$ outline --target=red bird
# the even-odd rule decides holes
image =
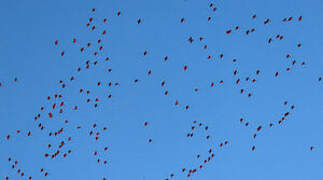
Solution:
[[[258,126],[257,131],[260,131],[262,127],[263,126]]]
[[[301,21],[302,20],[302,16],[299,16],[298,21]]]
[[[272,42],[272,38],[269,38],[268,43],[271,43]]]
[[[268,24],[270,21],[270,19],[266,19],[264,22],[264,24]]]
[[[191,43],[194,41],[192,37],[191,37],[187,40]]]
[[[296,64],[296,60],[293,60],[292,65],[295,65]]]
[[[277,77],[279,73],[277,71],[275,74],[275,77]]]

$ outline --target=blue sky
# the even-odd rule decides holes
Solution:
[[[176,176],[172,179],[187,179],[187,173],[182,173],[181,168],[193,169],[203,165],[191,178],[196,180],[215,179],[229,180],[244,179],[264,180],[277,179],[313,180],[323,178],[322,139],[322,84],[317,78],[323,75],[321,53],[323,42],[321,35],[323,27],[322,1],[287,0],[283,1],[274,0],[204,1],[188,0],[174,1],[170,0],[158,1],[138,0],[109,1],[99,0],[87,1],[68,0],[45,1],[37,0],[12,0],[0,2],[1,27],[0,32],[0,121],[0,178],[8,176],[12,179],[21,179],[16,169],[21,169],[27,177],[31,176],[35,179],[46,179],[39,169],[44,168],[49,174],[47,178],[55,180],[68,179],[88,180],[105,178],[118,180],[131,179],[170,179],[171,172]],[[52,96],[56,93],[64,96],[55,103],[64,102],[64,113],[51,110],[54,100],[47,101],[47,96]],[[66,143],[55,159],[45,158],[44,154],[55,150],[63,139]],[[187,138],[194,120],[210,127],[207,131],[195,125],[194,137]],[[88,134],[95,122],[98,127],[93,131],[101,133],[98,141]],[[211,147],[216,157],[204,165],[203,160],[209,156],[208,151]],[[100,37],[103,48],[98,57],[92,55],[99,46],[96,42]],[[64,132],[56,137],[49,137],[47,133],[56,131],[63,127]],[[95,30],[91,31],[86,25],[90,17],[94,18]],[[291,113],[282,124],[276,124],[287,110]],[[18,167],[12,169],[8,157],[18,161]],[[252,136],[260,124],[263,128],[254,140]],[[34,118],[43,106],[45,109],[36,123]],[[90,48],[81,53],[79,49],[86,46],[86,42],[91,42]],[[245,77],[256,78],[256,83],[245,82]],[[239,30],[226,34],[227,30],[239,25]],[[283,23],[282,18],[293,16],[293,21]],[[247,127],[239,122],[240,117],[251,124]],[[58,81],[63,80],[68,86],[62,90]],[[89,95],[79,93],[80,88],[91,91]],[[87,59],[92,63],[89,70],[84,69]],[[108,82],[119,82],[119,86],[107,86]],[[65,158],[61,155],[70,149],[72,153]],[[246,36],[245,31],[252,28],[256,31]],[[98,107],[94,108],[94,98],[99,98]],[[217,9],[216,13],[208,6],[211,2]],[[44,131],[37,127],[38,121],[43,123]],[[285,36],[282,40],[274,39],[277,34]],[[227,140],[228,144],[220,149],[219,144]],[[94,154],[95,150],[99,152],[100,164]],[[48,111],[53,112],[55,118],[48,118]],[[241,79],[240,85],[234,85],[237,78]],[[210,87],[210,82],[216,82],[215,88]],[[263,23],[267,18],[271,20],[268,25]],[[304,17],[301,22],[296,21],[299,16]],[[104,37],[101,33],[104,29],[108,32]],[[193,43],[188,42],[188,37],[193,37]],[[293,58],[287,59],[285,54],[290,54]],[[233,70],[238,70],[238,74],[234,77]],[[274,38],[272,43],[267,42],[270,37]],[[98,81],[102,82],[101,87],[96,86]],[[279,71],[279,76],[275,78],[274,73]],[[53,148],[48,150],[48,144],[52,144]],[[180,18],[185,18],[184,23],[180,23]],[[59,42],[58,46],[53,45],[55,40]],[[296,65],[291,65],[292,60],[296,60]],[[75,70],[82,66],[81,73]],[[68,81],[72,75],[76,80]],[[160,86],[162,81],[166,82],[164,87]],[[241,87],[246,91],[240,95]],[[77,39],[76,44],[72,43],[73,38]],[[99,65],[92,65],[96,59]],[[91,99],[91,103],[86,102],[87,97]],[[173,105],[177,99],[180,105]],[[108,161],[108,165],[103,164],[104,159]],[[189,68],[183,71],[184,64]],[[197,154],[201,155],[200,159],[195,158]],[[153,74],[147,76],[149,69]],[[149,122],[147,128],[142,124]],[[8,133],[12,138],[6,140]],[[253,144],[257,149],[251,151]],[[256,75],[256,70],[260,70],[260,74]],[[13,82],[16,76],[19,82]],[[249,91],[253,95],[247,98]],[[288,101],[288,105],[283,105],[284,101]],[[296,105],[292,111],[290,105]],[[78,110],[73,110],[74,106],[78,106]],[[275,124],[269,129],[269,123]],[[73,137],[68,143],[67,137]],[[107,24],[102,22],[107,17]],[[235,57],[238,62],[231,62]],[[106,98],[111,93],[112,99]],[[107,146],[109,151],[102,151]],[[64,56],[60,55],[61,51],[65,52]],[[107,63],[105,57],[111,58]],[[33,135],[26,136],[28,131]],[[137,24],[139,17],[142,22]],[[251,18],[256,13],[256,19]],[[199,42],[199,37],[205,38]],[[223,59],[218,58],[223,53]],[[112,72],[106,72],[111,67]],[[164,95],[166,89],[169,95]],[[15,130],[21,130],[19,135]],[[152,143],[147,142],[151,137]],[[210,55],[212,60],[206,58]],[[286,72],[288,66],[291,70]],[[185,110],[187,104],[190,108]],[[208,134],[211,138],[206,140]]]

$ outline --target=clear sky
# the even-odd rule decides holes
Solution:
[[[110,180],[153,180],[169,178],[171,173],[175,175],[173,179],[187,179],[188,170],[198,168],[197,172],[191,175],[191,179],[200,180],[220,179],[225,180],[287,180],[314,180],[323,179],[323,160],[322,153],[323,123],[322,119],[323,107],[323,81],[319,82],[318,78],[323,75],[323,63],[321,55],[323,46],[322,32],[323,2],[319,0],[223,0],[215,1],[201,0],[135,0],[57,0],[53,1],[35,0],[0,1],[0,121],[0,179],[22,179],[16,170],[21,169],[24,173],[24,178],[60,180],[92,180],[106,178]],[[44,157],[45,153],[54,154],[62,140],[66,143],[54,159]],[[98,39],[102,40],[103,49],[97,57],[92,54],[99,48]],[[94,31],[86,26],[91,16],[96,27]],[[65,131],[55,137],[48,134],[63,127]],[[203,160],[210,156],[209,148],[216,156],[204,165]],[[92,131],[100,133],[98,141],[88,133]],[[291,112],[281,124],[277,123],[286,112]],[[195,125],[193,138],[185,137]],[[292,16],[292,21],[283,23],[281,19]],[[79,92],[80,88],[91,91],[89,95]],[[84,63],[90,59],[90,67],[87,71]],[[48,174],[47,178],[39,171],[42,167]],[[85,47],[88,42],[92,44],[81,53],[80,48]],[[94,99],[99,98],[98,107],[94,108]],[[13,170],[11,166],[16,159],[19,163]],[[59,80],[63,80],[67,87],[61,88]],[[64,96],[60,99],[52,97],[56,93]],[[245,31],[253,28],[254,32],[246,35]],[[37,126],[40,121],[44,127],[43,131]],[[283,40],[275,39],[277,34],[283,36]],[[66,157],[62,157],[68,150],[73,151]],[[120,83],[109,87],[107,82]],[[227,145],[219,147],[224,141],[228,141]],[[227,29],[232,29],[231,34],[226,34]],[[188,41],[189,37],[194,39],[193,44]],[[264,26],[267,17],[271,21]],[[41,117],[33,121],[39,112]],[[299,16],[303,17],[302,22],[297,20]],[[58,107],[62,100],[65,106]],[[64,109],[63,114],[58,112],[60,108]],[[234,84],[239,77],[240,84]],[[215,83],[215,87],[210,87],[211,82]],[[273,38],[272,43],[268,43],[269,38]],[[292,58],[286,58],[286,54],[290,54]],[[244,89],[244,93],[240,95],[240,89]],[[56,109],[51,108],[56,101]],[[76,71],[78,67],[82,68],[81,72]],[[48,112],[54,115],[49,119]],[[176,99],[180,104],[174,106]],[[262,130],[256,132],[261,124]],[[234,30],[235,26],[239,26],[239,30]],[[97,59],[98,65],[92,65]],[[94,122],[98,126],[92,129]],[[180,23],[181,18],[185,18],[184,22]],[[103,29],[108,33],[103,36]],[[53,44],[58,39],[58,46]],[[148,77],[148,70],[153,71]],[[85,102],[90,97],[91,103]],[[98,156],[92,155],[97,150]],[[253,94],[249,99],[247,93]],[[203,129],[197,125],[201,122]],[[141,23],[136,23],[140,17]],[[232,74],[237,69],[237,75]],[[294,104],[295,109],[289,109]],[[257,132],[257,138],[252,137]],[[44,111],[39,110],[43,105]],[[275,124],[270,128],[269,123]],[[257,147],[252,151],[251,146]],[[181,169],[186,168],[185,174]],[[107,127],[106,132],[101,129]],[[72,137],[71,142],[66,139]],[[75,79],[70,81],[72,75]],[[97,86],[99,80],[102,84]]]

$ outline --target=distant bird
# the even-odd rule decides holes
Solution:
[[[313,151],[314,147],[315,146],[310,146],[310,150]]]

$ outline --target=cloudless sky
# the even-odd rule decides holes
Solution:
[[[105,178],[113,180],[143,179],[148,180],[166,179],[173,172],[177,180],[186,179],[186,173],[181,173],[182,168],[197,168],[208,155],[209,148],[213,149],[216,157],[190,178],[197,180],[219,179],[224,180],[287,180],[316,180],[323,178],[322,137],[323,85],[317,78],[323,75],[323,63],[321,55],[323,46],[322,32],[323,2],[319,0],[223,0],[215,1],[201,0],[149,0],[57,0],[53,1],[35,0],[0,1],[0,81],[2,85],[0,89],[0,178],[22,179],[8,161],[8,156],[19,162],[18,167],[28,176],[38,179],[67,180],[92,180]],[[47,100],[47,96],[62,92],[65,105],[64,114],[54,113],[54,118],[47,118],[53,102]],[[50,142],[54,147],[71,135],[72,139],[61,150],[61,154],[54,159],[44,157],[45,153],[51,152],[47,146]],[[192,125],[193,119],[208,125],[209,131],[197,128],[192,139],[186,137]],[[88,134],[95,122],[99,128],[108,127],[106,132],[101,131],[100,140],[96,141]],[[91,100],[100,99],[98,108],[93,108],[93,102],[86,103],[87,95],[78,93],[80,88],[89,89]],[[40,112],[41,106],[46,107],[40,118],[45,127],[42,132],[33,118]],[[98,37],[102,39],[103,51],[99,52],[99,57],[93,57]],[[99,61],[97,67],[92,66],[88,71],[84,68],[86,60]],[[92,31],[86,27],[89,17],[93,17],[96,30]],[[56,137],[49,137],[47,133],[56,131],[64,126],[64,132]],[[93,151],[99,151],[100,160],[108,160],[108,166],[97,162]],[[276,123],[286,111],[292,112],[280,126]],[[264,127],[256,139],[251,138],[260,124]],[[86,46],[87,41],[93,44],[81,54],[79,49]],[[58,80],[64,80],[68,86],[64,89],[60,88]],[[227,35],[226,31],[238,25],[239,30]],[[242,118],[250,123],[250,127],[246,127],[238,121]],[[119,82],[119,86],[106,87],[109,81]],[[256,83],[245,82],[247,76],[257,79]],[[282,18],[293,16],[292,22],[283,23]],[[61,155],[69,149],[73,151],[65,159]],[[45,178],[40,171],[41,167],[50,174]],[[252,28],[256,31],[246,36],[245,31]],[[210,2],[217,8],[215,13],[209,7]],[[227,146],[220,148],[219,143],[229,141]],[[274,39],[277,34],[285,36],[282,40]],[[239,76],[241,80],[239,87],[234,83]],[[271,20],[269,24],[263,25],[267,17]],[[210,82],[216,82],[215,88],[210,87]],[[54,46],[54,40],[59,40],[59,46]],[[77,67],[82,67],[82,72],[76,73]],[[240,94],[241,87],[245,89],[245,95]],[[297,62],[295,66],[290,65],[294,58]],[[268,128],[270,122],[275,122],[274,127]],[[274,38],[272,44],[267,42],[270,37]],[[299,16],[304,17],[301,22],[296,21]],[[103,30],[108,31],[105,36],[100,35]],[[76,77],[73,82],[68,81],[71,76]],[[102,151],[105,146],[110,147],[107,152]],[[193,37],[193,43],[188,42],[188,37]],[[286,54],[291,54],[292,59],[286,59]],[[289,109],[289,105],[296,105],[294,110]],[[211,135],[210,140],[206,141],[205,135]],[[102,87],[97,86],[98,80],[103,83]],[[246,97],[248,92],[253,93],[251,98]],[[18,129],[22,131],[20,136],[15,133]],[[72,43],[73,38],[77,38],[77,44]],[[162,80],[166,82],[165,87],[161,87]],[[25,134],[29,131],[33,134],[29,137]],[[238,76],[232,75],[237,68]],[[186,22],[179,23],[182,16]],[[177,99],[180,106],[173,105]],[[148,70],[152,70],[151,76],[147,75]],[[169,92],[168,96],[163,95],[165,90]],[[190,105],[189,110],[185,110],[185,105]],[[73,106],[78,106],[78,111],[73,110]],[[9,133],[12,139],[5,140]],[[188,68],[187,72],[183,70],[185,64]],[[212,56],[212,60],[207,59],[208,54]],[[109,63],[103,60],[109,56]],[[288,107],[282,104],[288,100]],[[201,160],[195,157],[201,153]],[[64,124],[64,120],[69,120],[68,125]],[[219,59],[221,52],[225,57]],[[149,122],[147,128],[142,124]],[[253,144],[257,149],[251,151]],[[292,67],[287,73],[286,67]],[[19,82],[13,82],[16,76]],[[113,94],[109,100],[107,94]],[[150,137],[153,143],[147,143]],[[107,24],[102,22],[107,17]],[[236,57],[237,63],[231,62]],[[300,65],[305,60],[306,66]],[[279,77],[273,76],[278,71]],[[299,49],[297,43],[303,44]],[[60,55],[61,51],[65,52],[64,56]],[[83,127],[77,131],[76,126]],[[257,18],[251,19],[255,13]],[[142,22],[137,24],[139,17]],[[205,43],[208,48],[203,50]],[[260,74],[255,73],[259,68]],[[219,80],[225,81],[220,85]]]

